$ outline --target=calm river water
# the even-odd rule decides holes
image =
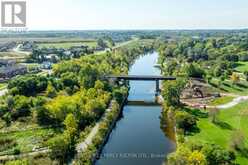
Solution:
[[[162,109],[160,106],[126,105],[123,110],[123,116],[117,123],[115,128],[112,132],[107,143],[104,148],[100,159],[95,163],[98,165],[159,165],[163,164],[166,155],[171,152],[175,150],[175,145],[174,141],[167,136],[161,124],[161,118],[160,118]],[[131,81],[130,84],[129,101],[138,101],[142,100],[147,101],[151,101],[155,100],[155,82]],[[159,75],[160,71],[153,67],[156,63],[158,57],[158,53],[154,52],[146,55],[139,58],[132,67],[129,72],[130,75]]]

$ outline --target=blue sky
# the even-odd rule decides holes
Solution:
[[[219,29],[244,28],[248,28],[248,0],[27,0],[27,25],[29,29],[42,30],[74,30],[97,29]]]

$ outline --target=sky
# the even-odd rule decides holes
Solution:
[[[227,29],[248,28],[248,0],[26,0],[27,4],[27,27],[32,30],[94,30],[103,29],[107,30],[128,29]]]

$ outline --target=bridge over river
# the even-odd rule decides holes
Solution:
[[[111,79],[115,81],[155,81],[156,83],[156,95],[158,95],[160,91],[159,82],[160,80],[167,81],[176,80],[176,78],[174,77],[168,77],[156,75],[121,75],[117,76],[111,75],[110,76],[106,76],[107,79]]]

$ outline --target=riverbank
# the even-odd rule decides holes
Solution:
[[[106,111],[105,115],[100,120],[94,127],[90,133],[85,140],[85,141],[77,145],[77,154],[75,159],[72,164],[78,164],[76,163],[83,164],[94,164],[98,158],[99,158],[105,144],[108,140],[109,136],[114,128],[116,123],[120,117],[122,113],[123,108],[127,101],[128,96],[128,92],[123,98],[122,102],[119,104],[114,100],[112,100],[109,107]]]

